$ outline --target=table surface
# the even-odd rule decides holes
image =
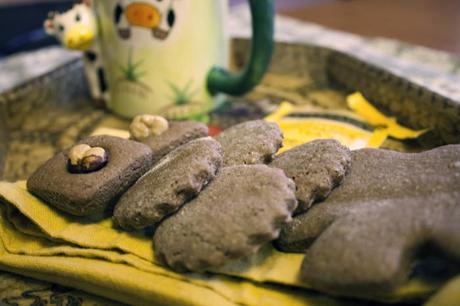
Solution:
[[[460,54],[460,0],[329,0],[277,0],[276,4],[278,13],[302,20],[317,23],[335,29],[362,35],[392,38],[415,44]]]

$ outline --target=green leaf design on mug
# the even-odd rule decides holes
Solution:
[[[129,81],[136,82],[140,80],[140,78],[146,74],[146,71],[139,71],[140,66],[141,66],[144,61],[145,60],[140,60],[136,62],[134,62],[133,57],[133,52],[132,48],[130,48],[128,54],[128,60],[126,64],[127,65],[123,65],[119,64],[119,68],[124,78],[125,79]]]
[[[194,80],[189,80],[183,88],[181,88],[169,81],[168,84],[170,87],[173,94],[172,100],[173,100],[175,105],[184,105],[192,101],[192,100],[197,94],[199,89],[195,89],[191,88],[193,81]]]
[[[193,79],[190,79],[185,85],[181,87],[170,81],[166,81],[171,91],[172,95],[169,97],[174,104],[167,107],[160,111],[159,113],[169,119],[174,120],[183,120],[185,119],[199,121],[206,123],[209,122],[209,117],[207,114],[212,108],[204,105],[202,101],[194,100],[199,92],[199,89],[193,85]]]

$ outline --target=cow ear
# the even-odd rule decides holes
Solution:
[[[44,28],[46,33],[50,35],[56,34],[55,33],[55,28],[54,21],[51,19],[47,19],[44,23]]]

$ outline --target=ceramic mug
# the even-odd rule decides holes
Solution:
[[[253,40],[251,54],[245,68],[240,73],[232,73],[227,70],[229,58],[229,45],[225,28],[225,21],[227,13],[228,0],[84,0],[69,11],[61,14],[53,12],[45,23],[45,28],[49,34],[56,36],[66,47],[85,51],[85,66],[93,97],[105,100],[107,107],[117,114],[127,117],[145,113],[160,114],[177,119],[201,116],[211,110],[215,96],[220,93],[235,95],[241,95],[251,90],[261,79],[270,61],[273,44],[273,33],[274,13],[272,0],[249,0],[252,17]]]

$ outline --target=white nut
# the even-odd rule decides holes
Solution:
[[[149,129],[141,120],[141,116],[136,116],[138,117],[135,117],[131,124],[129,129],[131,135],[133,139],[139,140],[144,139],[148,137],[150,133]]]
[[[69,163],[68,164],[70,172],[75,173],[87,173],[91,172],[96,171],[102,168],[106,165],[108,160],[108,156],[104,148],[98,147],[92,147],[88,145],[84,144],[80,144],[71,148],[68,155],[69,159]]]
[[[146,114],[144,115],[140,115],[135,117],[132,122],[130,126],[130,132],[132,137],[137,140],[141,140],[147,138],[152,135],[155,136],[161,135],[163,133],[169,128],[169,124],[167,120],[161,116],[151,115]]]
[[[82,160],[86,152],[92,148],[89,145],[85,144],[81,144],[73,146],[69,152],[69,156],[70,162],[72,165],[76,165],[78,164],[80,160]]]
[[[149,127],[152,134],[157,136],[161,134],[166,131],[169,127],[169,125],[168,121],[164,118],[160,116],[147,115],[143,115],[145,116],[142,116],[141,121],[143,122]]]
[[[106,154],[105,150],[101,147],[90,147],[90,149],[85,152],[84,157],[92,156],[98,156],[102,157]]]

